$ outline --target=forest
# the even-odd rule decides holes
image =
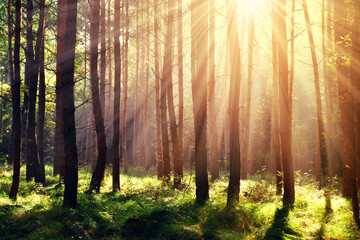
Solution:
[[[0,0],[0,239],[301,239],[360,239],[359,195],[360,187],[360,1],[353,0],[70,0]]]

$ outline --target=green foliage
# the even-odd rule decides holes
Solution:
[[[121,191],[112,193],[110,170],[106,172],[101,194],[86,194],[91,175],[87,169],[80,169],[79,180],[79,207],[75,209],[62,208],[63,186],[58,186],[58,177],[51,176],[52,168],[46,165],[47,180],[45,187],[25,180],[25,167],[22,168],[19,196],[17,202],[9,200],[8,195],[11,185],[12,167],[4,164],[0,169],[0,225],[1,239],[166,239],[304,239],[358,239],[360,235],[351,216],[351,207],[349,201],[341,197],[334,184],[331,189],[317,190],[315,181],[311,175],[296,173],[296,200],[294,209],[282,209],[281,197],[274,195],[274,177],[262,173],[241,182],[240,203],[233,209],[226,209],[228,177],[224,175],[210,186],[210,200],[204,205],[197,205],[194,200],[195,190],[193,176],[185,175],[182,190],[166,186],[152,175],[148,175],[141,168],[131,169],[128,175],[121,175]]]

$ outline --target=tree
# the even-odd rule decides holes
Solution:
[[[191,30],[192,52],[192,86],[193,107],[194,119],[195,141],[195,170],[196,192],[196,201],[199,203],[204,203],[209,197],[209,190],[207,168],[207,157],[206,140],[207,132],[206,128],[207,114],[207,90],[208,68],[208,60],[207,56],[208,42],[208,32],[207,30],[208,26],[207,1],[197,0],[192,0],[191,15]]]
[[[314,40],[311,27],[308,11],[306,0],[303,0],[302,4],[303,4],[304,13],[307,29],[309,40],[312,59],[312,63],[314,72],[314,79],[316,96],[317,114],[317,146],[319,150],[316,159],[316,179],[319,183],[320,188],[321,186],[321,175],[327,175],[327,158],[325,138],[323,133],[324,131],[322,116],[322,108],[320,91],[319,74],[318,66],[315,47]]]
[[[178,41],[177,45],[178,53],[178,74],[179,96],[179,116],[178,129],[179,147],[179,151],[180,155],[179,158],[179,168],[181,172],[180,173],[181,177],[183,174],[183,132],[184,110],[184,97],[183,74],[183,26],[182,28],[183,20],[183,13],[182,0],[178,0],[177,4],[178,4],[177,12],[178,24],[177,31],[178,29]]]
[[[74,100],[74,75],[75,55],[77,16],[77,0],[67,0],[65,9],[66,11],[66,21],[64,43],[64,52],[57,53],[63,55],[61,58],[61,68],[63,71],[61,76],[62,98],[63,125],[65,157],[65,176],[64,181],[65,185],[63,205],[65,207],[75,208],[77,205],[77,195],[78,173],[78,159],[76,141],[75,111]],[[61,3],[65,3],[62,0]]]
[[[166,103],[166,94],[168,82],[168,78],[170,78],[172,73],[172,52],[171,48],[172,36],[172,24],[173,18],[171,6],[172,5],[170,0],[168,3],[168,14],[167,29],[165,46],[164,59],[163,69],[161,81],[161,94],[160,98],[161,120],[162,146],[163,152],[163,179],[167,184],[170,180],[170,163],[169,144],[167,124],[167,116],[166,112],[167,108]]]
[[[155,70],[154,68],[155,74],[155,90],[156,94],[155,98],[156,108],[156,129],[157,149],[156,147],[157,155],[157,175],[158,179],[162,178],[163,174],[162,154],[161,133],[161,128],[160,105],[160,84],[159,61],[159,30],[158,7],[158,0],[154,0],[154,54]],[[180,119],[179,122],[179,129],[181,128],[180,123]],[[180,137],[180,130],[179,132],[179,139]],[[180,114],[179,112],[179,116],[180,118]],[[180,79],[179,82],[180,84]],[[179,95],[180,97],[180,92]]]
[[[92,2],[91,24],[90,27],[90,67],[91,89],[92,96],[93,110],[95,121],[95,125],[97,137],[97,144],[98,154],[96,164],[92,177],[89,190],[99,192],[104,175],[105,169],[107,149],[106,144],[106,138],[104,126],[103,117],[100,100],[99,89],[99,79],[97,70],[98,64],[98,53],[99,31],[99,16],[100,2],[96,0]]]
[[[129,0],[126,0],[125,11],[125,37],[124,62],[124,79],[123,83],[124,87],[123,98],[124,98],[123,103],[123,112],[122,133],[122,138],[123,156],[124,172],[127,173],[128,169],[127,147],[127,137],[126,130],[127,112],[128,90],[128,51],[129,29],[129,22],[130,24],[129,15]]]
[[[350,97],[353,97],[354,101],[353,107],[354,109],[354,118],[355,132],[354,130],[355,138],[351,141],[357,144],[353,147],[356,148],[356,153],[351,160],[351,170],[352,200],[353,216],[355,221],[359,221],[359,207],[357,191],[358,190],[357,181],[356,183],[357,174],[360,174],[359,170],[360,160],[360,98],[359,94],[360,86],[359,80],[360,76],[359,63],[360,65],[360,3],[357,1],[354,2],[354,14],[355,12],[353,27],[352,46],[352,50],[350,70],[350,88],[349,86]],[[349,100],[352,101],[352,99]]]
[[[61,63],[62,62],[61,57],[63,57],[63,54],[57,54],[56,57],[56,111],[55,141],[54,152],[54,175],[60,174],[60,183],[65,174],[64,137],[63,126],[62,97],[62,93],[61,82],[63,71]],[[57,52],[60,53],[64,52],[65,46],[64,35],[65,37],[66,17],[66,0],[58,0],[57,25]]]
[[[208,122],[209,126],[209,133],[208,138],[209,136],[210,151],[209,156],[210,172],[212,179],[210,180],[214,181],[219,178],[219,164],[218,159],[219,157],[217,143],[218,136],[217,135],[217,128],[216,117],[217,115],[215,105],[215,44],[215,0],[210,0],[209,3],[209,38],[210,42],[209,53],[209,82],[208,84],[209,94],[208,98],[209,112]]]
[[[239,132],[240,134],[239,121],[239,100],[240,94],[241,72],[239,65],[240,65],[240,48],[236,20],[236,10],[237,6],[236,1],[229,0],[227,4],[228,38],[229,42],[230,62],[230,84],[229,107],[229,115],[230,137],[230,176],[227,201],[227,207],[231,207],[239,201],[240,183],[240,139]]]
[[[149,139],[149,125],[148,121],[149,115],[149,93],[150,71],[150,62],[149,64],[150,58],[150,15],[149,11],[150,5],[149,3],[145,5],[147,9],[146,12],[146,85],[145,102],[144,123],[144,131],[145,163],[145,170],[149,172],[150,166],[150,151],[149,146],[150,148]]]
[[[273,88],[272,111],[272,152],[273,164],[275,165],[276,183],[276,194],[279,195],[282,193],[282,173],[281,175],[282,170],[280,149],[280,145],[279,122],[279,109],[278,105],[279,101],[279,90],[278,67],[278,52],[277,29],[277,20],[275,0],[272,0],[271,12],[272,16],[272,47],[273,79]]]
[[[12,129],[11,135],[12,147],[9,156],[14,162],[13,173],[13,179],[11,188],[9,196],[11,199],[16,200],[19,187],[20,175],[21,134],[21,119],[20,98],[20,94],[21,78],[20,73],[21,69],[20,64],[20,43],[21,35],[22,1],[20,0],[16,0],[15,5],[16,18],[15,23],[15,32],[14,55],[14,78],[12,78],[11,87],[12,109]],[[8,5],[11,1],[9,0]],[[8,47],[11,49],[11,46]]]
[[[37,34],[37,38],[36,51],[37,54],[35,58],[35,63],[37,64],[37,68],[39,79],[39,91],[38,114],[38,123],[37,134],[38,146],[39,166],[38,173],[40,182],[45,183],[45,171],[44,148],[44,134],[45,112],[45,87],[44,52],[44,48],[45,38],[44,34],[45,28],[45,6],[46,0],[40,0],[39,4],[40,10],[39,26]]]
[[[36,97],[38,81],[36,64],[34,58],[33,39],[34,41],[33,32],[33,0],[27,0],[26,8],[27,12],[27,16],[26,53],[27,75],[29,86],[28,96],[29,103],[28,116],[28,122],[26,134],[26,161],[27,165],[26,172],[26,180],[29,181],[35,177],[35,182],[40,182],[38,171],[39,164],[38,161],[37,145],[35,135],[35,115]],[[35,55],[38,56],[39,52]]]
[[[242,178],[245,179],[247,178],[248,161],[248,157],[250,137],[250,119],[251,109],[252,87],[253,65],[254,38],[254,9],[249,9],[250,13],[249,25],[248,34],[248,47],[249,51],[248,56],[248,71],[247,94],[246,108],[245,129],[245,137],[244,152],[243,157],[244,157],[243,161],[244,165],[242,167]],[[254,8],[254,6],[250,3],[250,8]]]
[[[100,17],[100,33],[101,41],[100,46],[101,44],[100,55],[100,100],[102,112],[103,120],[104,118],[105,114],[105,89],[106,83],[105,85],[106,65],[106,14],[106,5],[105,0],[100,0],[100,12],[101,10]]]
[[[286,5],[286,0],[279,0],[277,3],[277,11],[278,15],[276,19],[278,24],[278,35],[277,39],[279,48],[278,47],[279,70],[279,91],[280,113],[280,129],[281,151],[283,171],[284,192],[283,195],[283,204],[286,206],[293,206],[295,199],[294,179],[293,166],[293,162],[291,148],[291,134],[289,109],[288,78],[288,57],[287,52],[286,19],[286,13],[285,9]]]
[[[344,197],[352,197],[352,167],[354,167],[351,160],[355,157],[355,139],[353,128],[354,130],[354,125],[353,121],[354,117],[353,106],[353,99],[349,91],[352,87],[348,88],[349,81],[348,77],[348,68],[345,61],[346,57],[346,43],[344,38],[347,34],[346,24],[347,26],[346,15],[346,6],[345,2],[339,0],[335,0],[334,9],[334,16],[336,20],[334,24],[335,49],[337,54],[336,63],[336,67],[338,87],[338,94],[341,122],[344,138],[344,147],[343,177],[342,192]]]
[[[120,159],[119,155],[120,141],[120,104],[121,82],[121,63],[120,40],[120,11],[121,7],[120,4],[120,0],[115,0],[114,5],[114,56],[115,66],[114,89],[114,98],[113,121],[113,191],[116,191],[120,189],[120,163],[119,165]]]

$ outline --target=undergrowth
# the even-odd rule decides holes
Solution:
[[[133,169],[127,174],[121,174],[121,191],[112,193],[110,169],[106,172],[100,194],[86,194],[91,176],[88,170],[80,168],[78,197],[79,207],[75,210],[62,207],[63,186],[58,186],[58,178],[51,176],[52,170],[51,166],[46,166],[47,179],[45,186],[25,181],[23,167],[18,198],[16,202],[9,200],[8,195],[10,188],[12,175],[10,166],[0,166],[0,239],[172,239],[176,240],[189,239],[359,239],[360,235],[352,218],[350,202],[343,198],[335,185],[319,191],[311,175],[296,173],[296,201],[293,209],[282,209],[281,196],[275,196],[274,177],[263,173],[241,181],[240,203],[232,210],[225,209],[227,193],[228,175],[222,175],[220,179],[210,184],[210,198],[205,205],[197,205],[194,200],[195,192],[194,176],[185,175],[180,190],[165,185],[156,178],[155,174],[148,174],[139,168]]]

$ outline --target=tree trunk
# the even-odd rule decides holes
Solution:
[[[160,83],[159,60],[159,22],[158,13],[158,0],[154,0],[154,50],[155,72],[155,77],[156,105],[156,128],[157,150],[157,176],[160,180],[163,176],[163,166],[162,155],[161,132],[161,128],[160,105]],[[180,121],[179,123],[179,129],[180,127]],[[179,112],[179,116],[180,118],[180,114]],[[180,136],[180,131],[179,134]]]
[[[249,51],[248,56],[248,71],[247,94],[246,114],[245,127],[245,139],[243,159],[242,174],[241,178],[242,177],[243,179],[247,179],[248,159],[250,137],[250,119],[251,109],[252,87],[253,65],[253,61],[254,39],[254,16],[253,12],[256,10],[250,10],[250,14],[251,14],[249,21],[250,21],[249,25],[248,34],[248,47]],[[249,7],[253,7],[255,6],[251,6]]]
[[[54,175],[60,174],[60,183],[65,174],[65,159],[63,123],[62,106],[62,93],[61,82],[63,71],[61,64],[62,60],[63,54],[57,54],[56,74],[56,123],[55,130],[54,163]],[[63,53],[65,48],[65,41],[64,41],[66,22],[66,8],[67,0],[58,0],[57,38],[57,53]]]
[[[26,61],[28,68],[27,75],[29,82],[29,98],[28,120],[26,134],[26,161],[27,165],[26,172],[26,180],[29,181],[35,177],[35,181],[39,182],[38,174],[37,173],[39,164],[38,163],[37,145],[35,135],[35,115],[36,97],[38,80],[36,75],[37,73],[36,64],[34,59],[33,38],[33,0],[27,0],[26,10],[27,10],[27,28],[26,42],[27,40],[26,49]]]
[[[240,134],[239,121],[239,100],[240,94],[241,74],[241,70],[239,66],[241,64],[240,55],[240,50],[237,26],[236,23],[236,1],[229,0],[227,6],[228,31],[229,37],[230,65],[230,84],[229,107],[230,142],[230,176],[228,192],[227,203],[227,207],[232,207],[239,201],[240,183],[240,139],[239,132]]]
[[[209,197],[209,189],[207,167],[207,152],[206,145],[207,128],[206,124],[207,118],[207,95],[208,63],[207,53],[208,45],[208,16],[207,12],[208,10],[207,1],[197,0],[192,0],[191,15],[191,35],[193,60],[192,66],[195,67],[191,69],[192,73],[192,87],[193,107],[194,119],[195,141],[195,169],[196,191],[196,201],[199,203],[204,203]]]
[[[292,125],[292,114],[293,94],[293,88],[295,69],[295,9],[296,1],[294,0],[292,0],[291,19],[291,27],[290,46],[290,70],[289,74],[290,78],[289,89],[289,107],[290,125],[290,129]]]
[[[12,130],[11,134],[12,148],[10,152],[9,157],[13,160],[14,164],[13,169],[13,177],[11,189],[9,195],[10,199],[16,200],[19,187],[20,175],[21,134],[21,126],[20,91],[21,82],[20,53],[20,49],[21,25],[22,11],[21,13],[22,4],[21,0],[16,0],[15,5],[16,16],[15,27],[15,34],[14,57],[14,78],[12,78],[11,86],[12,106]],[[8,47],[11,49],[11,46]]]
[[[138,161],[137,151],[138,145],[137,141],[138,139],[139,122],[138,118],[138,100],[139,96],[138,92],[139,74],[140,53],[140,45],[139,41],[140,37],[139,28],[140,28],[139,23],[139,0],[136,0],[137,7],[136,12],[136,73],[135,92],[135,96],[134,117],[134,121],[133,142],[133,153],[132,151],[134,165],[136,165]]]
[[[178,6],[177,10],[178,10],[177,14],[178,20],[178,47],[177,45],[178,53],[178,65],[179,97],[179,118],[178,127],[179,149],[179,154],[180,152],[179,161],[179,167],[181,176],[183,176],[183,132],[184,110],[184,99],[183,74],[183,26],[182,28],[183,20],[183,6],[182,0],[178,0]]]
[[[37,137],[38,143],[38,166],[37,173],[35,173],[38,177],[38,181],[45,184],[45,177],[44,154],[44,145],[43,141],[44,137],[44,129],[45,107],[45,88],[44,55],[44,44],[45,14],[45,0],[40,0],[39,5],[40,10],[39,25],[37,34],[37,38],[35,50],[35,60],[36,72],[35,76],[37,82],[39,78],[39,97],[38,120],[38,133]],[[34,109],[34,115],[36,114]],[[36,124],[35,121],[34,122],[34,126]],[[35,120],[35,116],[34,116],[34,120]],[[36,104],[36,97],[35,102]]]
[[[7,13],[8,41],[8,54],[9,74],[9,81],[11,85],[14,81],[14,67],[13,54],[12,39],[13,35],[12,24],[12,12],[11,14],[12,8],[12,1],[8,0],[7,5]],[[11,130],[10,137],[9,146],[8,163],[11,164],[14,162],[12,158],[13,156],[13,152],[12,154],[13,148],[13,135]],[[3,123],[3,107],[2,105],[0,112],[0,134],[2,137]],[[1,96],[3,93],[3,89],[1,89]]]
[[[279,87],[280,117],[280,128],[281,150],[282,157],[283,175],[284,189],[283,198],[283,202],[284,206],[293,206],[295,199],[294,179],[292,154],[291,147],[291,126],[290,122],[291,120],[289,111],[288,78],[288,57],[287,52],[286,19],[286,0],[278,0],[278,15],[277,19],[278,25],[278,46],[283,46],[277,50],[279,50]]]
[[[123,156],[124,172],[127,173],[128,169],[127,147],[126,123],[127,119],[127,112],[128,90],[128,51],[129,29],[129,25],[130,21],[129,16],[129,0],[126,0],[125,19],[125,29],[126,27],[125,36],[125,48],[124,55],[125,53],[124,60],[124,80],[123,85],[124,87],[123,98],[124,96],[123,111],[122,138]]]
[[[351,144],[351,136],[354,128],[349,124],[353,124],[353,119],[351,116],[353,113],[351,107],[353,100],[354,99],[350,99],[348,85],[348,67],[347,67],[344,59],[346,55],[345,49],[346,45],[345,41],[342,38],[347,34],[346,27],[346,5],[344,1],[339,0],[335,0],[334,11],[334,17],[336,20],[334,24],[334,31],[336,47],[336,52],[338,56],[336,60],[336,67],[338,86],[338,95],[341,119],[342,127],[343,132],[344,136],[345,153],[343,165],[343,182],[342,186],[343,188],[342,192],[344,197],[351,197],[352,193],[352,186],[351,182],[352,172],[351,166],[352,168],[351,158],[353,154],[353,150]]]
[[[107,32],[108,42],[108,80],[109,78],[108,87],[108,91],[107,100],[108,104],[107,109],[108,109],[106,113],[106,123],[109,123],[110,121],[111,104],[112,80],[112,50],[111,46],[112,42],[111,19],[111,0],[108,0],[108,24],[107,28],[108,34]],[[120,15],[120,11],[119,9],[119,13]],[[120,24],[119,27],[120,29]]]
[[[120,163],[119,153],[120,141],[119,143],[120,137],[120,111],[121,77],[121,63],[120,40],[120,12],[121,6],[120,0],[115,0],[114,5],[114,55],[115,67],[114,90],[114,97],[113,120],[113,191],[117,191],[120,190],[120,166],[119,161]]]
[[[107,149],[106,144],[106,138],[104,126],[102,110],[100,101],[99,88],[99,79],[97,70],[98,64],[98,52],[99,30],[99,16],[100,2],[96,0],[92,1],[92,9],[90,31],[90,67],[91,89],[93,101],[93,110],[95,121],[95,125],[97,137],[97,142],[98,154],[96,164],[92,177],[89,190],[99,192],[104,175],[105,170]]]
[[[161,129],[162,134],[163,154],[163,175],[165,183],[169,183],[170,179],[170,162],[169,145],[167,123],[167,116],[166,109],[167,111],[166,102],[166,93],[168,89],[169,82],[169,78],[171,78],[172,72],[172,41],[173,13],[171,1],[169,1],[168,4],[167,30],[166,36],[164,57],[163,74],[161,80]],[[171,99],[168,97],[168,101]],[[169,108],[169,113],[171,111]],[[170,103],[169,106],[170,109]]]
[[[327,68],[325,83],[326,95],[325,102],[327,99],[326,110],[327,126],[326,126],[328,133],[328,147],[329,171],[329,175],[332,180],[335,175],[335,165],[334,152],[335,154],[334,147],[334,123],[332,115],[333,113],[333,89],[334,89],[332,68],[328,67]],[[326,33],[327,37],[327,44],[329,49],[333,49],[333,40],[332,42],[333,37],[331,25],[332,25],[332,12],[333,0],[328,0],[326,8],[327,8],[327,29]],[[326,57],[327,61],[329,61],[330,55],[332,53],[328,53]]]
[[[355,131],[353,131],[355,136],[351,138],[354,145],[352,148],[353,152],[356,148],[356,151],[353,155],[351,161],[351,170],[352,176],[351,180],[352,190],[352,203],[354,220],[357,222],[359,219],[359,207],[357,191],[358,187],[356,182],[357,174],[360,174],[360,134],[360,98],[359,93],[360,89],[360,85],[359,81],[360,77],[360,72],[359,68],[360,60],[360,1],[354,1],[354,11],[355,15],[354,18],[352,42],[352,52],[350,70],[350,83],[349,87],[350,97],[353,97],[354,101],[354,105],[352,106],[354,109],[354,123]],[[350,132],[353,128],[349,128]]]
[[[319,74],[318,66],[315,47],[311,26],[308,11],[306,0],[302,0],[303,7],[309,40],[312,59],[314,74],[315,90],[316,94],[317,116],[317,142],[319,153],[316,157],[316,179],[319,183],[320,188],[321,186],[321,175],[327,175],[327,160],[326,145],[324,136],[323,132],[324,132],[322,116],[322,108],[320,91]]]
[[[215,102],[215,41],[215,0],[209,0],[209,24],[210,22],[209,31],[209,39],[210,43],[209,54],[209,94],[208,98],[209,112],[208,122],[209,128],[209,135],[208,135],[210,147],[209,160],[210,168],[211,180],[214,181],[219,178],[219,158],[217,142],[218,141],[217,128],[216,115],[217,117]]]
[[[101,10],[100,17],[100,31],[101,43],[100,56],[100,100],[102,112],[103,119],[104,119],[105,113],[105,90],[106,84],[105,86],[106,65],[106,18],[105,20],[106,14],[106,5],[105,0],[100,0],[100,12]]]
[[[274,2],[276,0],[272,0],[272,8],[271,6],[272,14],[272,45],[273,67],[273,92],[272,107],[273,111],[272,118],[272,150],[273,164],[275,165],[276,183],[276,194],[281,196],[283,184],[282,174],[282,168],[280,150],[280,145],[279,122],[279,89],[278,66],[278,51],[277,28],[277,21],[276,6]]]
[[[149,125],[148,121],[149,109],[149,93],[150,71],[150,62],[149,64],[150,58],[150,17],[149,13],[150,5],[149,3],[145,5],[147,9],[146,12],[147,17],[146,20],[147,27],[146,34],[146,85],[145,102],[144,125],[145,125],[144,129],[144,133],[145,155],[145,167],[146,171],[149,171],[150,167],[150,151],[149,146],[150,148],[149,139]]]
[[[67,0],[66,9],[66,23],[64,45],[64,52],[59,53],[65,55],[59,59],[61,59],[61,68],[63,71],[61,80],[62,92],[62,101],[64,141],[65,157],[65,177],[64,181],[65,185],[63,206],[74,208],[77,206],[77,196],[78,174],[78,161],[76,141],[75,111],[74,100],[74,75],[75,55],[77,15],[77,0]]]

